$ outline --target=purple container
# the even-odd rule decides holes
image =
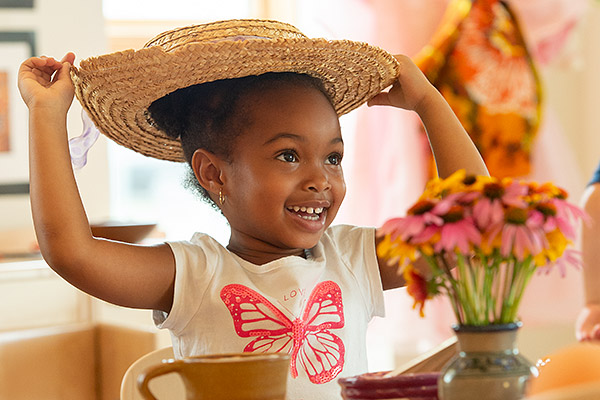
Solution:
[[[437,381],[440,375],[439,372],[408,374],[386,377],[388,371],[369,373],[337,380],[341,387],[342,396],[346,400],[390,399],[423,400],[438,400],[437,391]]]

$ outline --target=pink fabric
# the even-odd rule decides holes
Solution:
[[[510,0],[509,3],[520,19],[524,36],[530,45],[533,56],[538,63],[545,64],[551,62],[559,56],[570,34],[589,6],[589,0]]]

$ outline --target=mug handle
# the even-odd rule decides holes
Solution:
[[[140,392],[142,396],[145,400],[157,400],[149,389],[148,385],[150,380],[156,377],[167,374],[175,372],[179,373],[181,369],[181,360],[169,360],[168,362],[150,367],[143,371],[138,377],[137,383],[137,387]]]

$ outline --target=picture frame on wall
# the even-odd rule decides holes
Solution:
[[[0,8],[34,8],[34,0],[0,0]]]
[[[36,54],[35,33],[31,31],[0,31],[0,195],[11,194],[29,194],[28,173],[28,154],[27,109],[18,92],[17,85],[17,74],[21,63],[28,58]]]

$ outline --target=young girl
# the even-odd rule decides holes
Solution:
[[[122,306],[153,309],[156,325],[170,330],[176,357],[213,353],[250,352],[286,352],[291,354],[288,398],[325,399],[340,398],[337,378],[367,372],[365,337],[368,322],[374,315],[383,315],[383,290],[404,285],[395,269],[378,260],[376,253],[377,236],[374,229],[331,225],[346,193],[341,164],[344,151],[338,116],[369,100],[369,105],[385,105],[417,111],[426,129],[440,175],[445,177],[461,167],[474,174],[488,173],[475,147],[445,101],[407,56],[393,57],[379,49],[360,43],[307,38],[292,26],[270,21],[226,21],[164,33],[140,51],[112,54],[82,62],[79,69],[73,68],[74,55],[70,52],[60,62],[45,56],[24,61],[19,73],[19,88],[30,112],[30,176],[32,209],[39,246],[47,263],[73,285],[94,296]],[[207,235],[197,234],[189,241],[143,246],[93,238],[76,186],[69,157],[65,118],[75,93],[100,130],[121,144],[153,157],[189,163],[202,195],[222,211],[232,231],[226,248]],[[393,83],[388,93],[380,91]]]

